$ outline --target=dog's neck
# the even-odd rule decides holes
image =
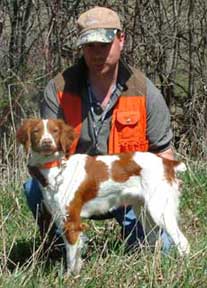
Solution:
[[[56,151],[55,153],[48,155],[44,155],[38,152],[31,150],[28,161],[28,165],[30,166],[37,167],[41,166],[49,162],[60,160],[64,159],[64,153],[61,151]]]

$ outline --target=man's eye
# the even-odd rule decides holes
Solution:
[[[101,42],[97,44],[95,43],[89,43],[84,45],[83,47],[86,48],[93,48],[97,47],[106,48],[111,46],[111,43],[101,43]]]
[[[57,133],[58,131],[57,127],[56,129],[55,127],[53,130],[53,133]]]
[[[88,43],[83,46],[85,48],[90,48],[94,47],[94,43]]]
[[[103,49],[104,48],[110,47],[111,43],[100,43],[100,45]]]
[[[37,128],[33,130],[33,134],[34,132],[35,134],[39,132],[39,129]]]

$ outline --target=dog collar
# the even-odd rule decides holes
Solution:
[[[48,169],[56,167],[59,167],[61,164],[62,163],[62,159],[60,160],[55,160],[48,162],[47,162],[43,164],[38,166],[39,169]]]

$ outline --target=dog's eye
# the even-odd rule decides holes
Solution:
[[[53,133],[57,133],[59,131],[58,128],[54,128],[53,131]]]
[[[32,132],[35,134],[39,132],[39,129],[38,128],[34,128]]]

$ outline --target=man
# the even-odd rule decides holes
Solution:
[[[77,64],[65,70],[48,83],[41,106],[41,117],[46,118],[62,118],[76,129],[78,138],[72,149],[72,153],[86,153],[92,155],[117,153],[128,151],[151,151],[163,157],[173,159],[173,154],[171,146],[172,133],[170,127],[170,118],[168,109],[162,96],[157,88],[138,70],[128,67],[120,58],[124,46],[125,36],[118,15],[112,10],[102,7],[96,7],[87,11],[80,16],[77,22],[79,34],[77,46],[82,49],[83,56]],[[99,218],[115,217],[122,227],[122,233],[127,242],[129,248],[137,245],[139,241],[143,242],[144,236],[142,226],[137,220],[133,211],[130,207],[121,207]],[[36,208],[41,201],[41,191],[38,190],[37,183],[33,180],[25,184],[25,190],[29,205],[35,216]],[[169,245],[165,234],[164,244]]]

